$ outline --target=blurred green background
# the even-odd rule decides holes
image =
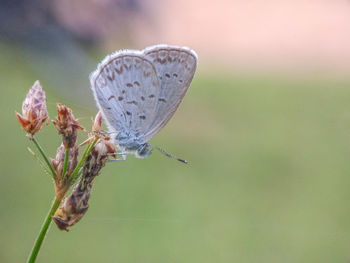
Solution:
[[[53,223],[36,262],[238,262],[242,263],[261,262],[350,262],[350,164],[350,79],[347,75],[299,74],[277,74],[257,72],[240,73],[229,68],[225,70],[215,69],[208,63],[199,68],[192,85],[179,109],[167,126],[151,142],[191,162],[187,166],[154,152],[149,158],[142,160],[129,156],[125,162],[108,163],[95,180],[88,213],[68,232],[59,231]],[[1,80],[0,115],[2,144],[0,148],[0,194],[0,262],[25,262],[54,195],[52,182],[26,148],[33,147],[15,119],[15,110],[20,112],[23,99],[36,79],[40,79],[47,96],[50,120],[56,117],[56,102],[60,102],[72,108],[75,115],[86,129],[91,126],[91,118],[98,112],[91,98],[87,75],[81,81],[85,97],[73,96],[75,86],[59,87],[60,80],[65,85],[70,76],[63,75],[65,65],[62,61],[60,70],[53,71],[50,57],[43,50],[33,54],[44,54],[34,62],[42,62],[40,71],[32,61],[33,56],[23,52],[23,46],[7,40],[0,42],[0,76]],[[61,140],[51,123],[36,136],[50,157],[54,157]],[[107,51],[93,46],[84,48],[94,62],[85,69],[90,72]],[[81,131],[79,140],[84,141],[87,135]]]

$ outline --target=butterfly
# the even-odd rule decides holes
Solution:
[[[197,54],[192,50],[186,47],[163,45],[149,46],[143,50],[123,50],[117,51],[105,57],[94,72],[90,74],[91,87],[96,103],[111,134],[115,134],[113,140],[123,152],[133,154],[139,158],[144,158],[150,155],[154,147],[169,157],[174,157],[180,161],[187,162],[175,157],[160,148],[151,145],[147,142],[163,128],[173,115],[181,102],[193,79],[197,66]]]

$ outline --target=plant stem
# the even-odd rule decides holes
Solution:
[[[78,177],[80,168],[81,168],[88,156],[91,152],[93,148],[96,144],[98,140],[99,139],[94,139],[94,141],[91,141],[86,148],[81,159],[78,164],[75,168],[71,174],[69,179],[71,184],[75,182],[76,178]]]
[[[39,144],[35,137],[33,136],[31,139],[34,143],[38,149],[47,165],[49,168],[52,174],[53,179],[56,179],[57,177],[55,172],[44,151],[42,148]]]
[[[42,244],[45,237],[48,229],[52,220],[52,217],[58,208],[61,202],[61,200],[55,198],[53,203],[52,204],[48,214],[47,215],[36,240],[33,248],[27,261],[27,263],[34,263]]]
[[[62,178],[64,179],[66,175],[68,165],[69,149],[65,149],[64,165],[63,168],[62,174]]]

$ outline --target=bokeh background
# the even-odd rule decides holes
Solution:
[[[151,142],[191,162],[187,166],[154,152],[149,158],[142,160],[129,156],[125,162],[109,162],[95,182],[87,215],[68,232],[61,232],[53,224],[36,262],[238,262],[242,263],[261,262],[350,262],[350,2],[346,0],[251,0],[217,1],[181,0],[56,0],[50,1],[0,0],[0,132],[2,140],[0,150],[0,262],[25,262],[53,197],[52,182],[27,150],[30,143],[16,121],[15,110],[20,111],[23,98],[36,79],[40,80],[47,94],[50,119],[56,116],[56,101],[70,106],[84,127],[90,127],[92,118],[97,112],[89,87],[88,75],[105,55],[121,48],[141,49],[149,45],[164,43],[191,47],[199,54],[199,67],[191,87],[177,112],[168,124]],[[61,140],[51,123],[36,136],[52,158]],[[80,132],[80,141],[85,140],[86,134]]]

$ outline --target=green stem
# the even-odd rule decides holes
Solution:
[[[55,172],[44,151],[42,148],[39,144],[35,137],[33,136],[31,139],[34,143],[38,149],[47,165],[49,168],[51,172],[53,179],[56,179],[57,177]]]
[[[93,148],[96,144],[98,140],[98,139],[93,140],[95,141],[90,142],[86,148],[86,149],[81,159],[78,164],[75,168],[74,170],[71,174],[69,179],[71,184],[75,182],[75,180],[79,174],[79,171],[82,166],[87,158],[88,156],[91,152]]]
[[[68,165],[69,149],[66,149],[65,152],[64,164],[62,174],[62,178],[64,179],[66,175]]]
[[[52,204],[48,214],[47,215],[36,240],[33,248],[27,261],[27,263],[34,263],[37,257],[37,256],[42,244],[45,237],[48,229],[52,220],[52,217],[58,208],[60,204],[61,200],[59,200],[55,198],[54,202]]]

